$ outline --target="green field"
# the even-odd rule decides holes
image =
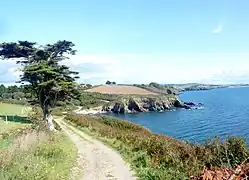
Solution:
[[[21,128],[25,126],[30,125],[30,123],[27,123],[27,121],[25,117],[27,117],[28,114],[31,109],[31,108],[26,106],[13,104],[1,103],[0,101],[0,133],[8,132],[16,129]],[[6,120],[6,116],[7,118],[7,123]]]
[[[1,103],[0,101],[0,116],[19,116],[23,117],[27,116],[28,112],[32,109],[30,107],[21,105],[13,104]]]
[[[27,123],[16,122],[8,121],[6,124],[5,120],[0,119],[0,134],[4,132],[12,131],[13,130],[24,127],[28,125],[31,125]]]

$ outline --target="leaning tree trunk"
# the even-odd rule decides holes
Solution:
[[[49,104],[46,100],[44,101],[46,102],[42,103],[43,117],[43,118],[46,122],[50,131],[55,131],[54,125],[53,121],[54,119],[50,111],[49,110]]]
[[[43,111],[43,118],[46,122],[50,131],[55,131],[55,129],[53,121],[53,116],[51,115],[50,108],[49,99],[45,92],[46,92],[45,89],[41,89],[39,92],[39,99],[41,107]]]
[[[55,131],[55,129],[53,121],[53,117],[50,112],[49,109],[49,105],[45,104],[43,109],[43,113],[44,119],[46,122],[48,126],[50,131]]]

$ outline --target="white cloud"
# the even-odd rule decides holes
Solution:
[[[19,79],[20,75],[22,75],[22,72],[20,71],[21,70],[16,67],[12,67],[14,68],[10,68],[8,71],[13,77],[15,79]]]
[[[219,23],[213,31],[214,34],[218,34],[221,33],[224,27],[224,24],[223,23]]]
[[[247,76],[249,77],[249,62],[246,61],[249,54],[227,53],[218,53],[214,54],[210,53],[208,54],[121,54],[103,55],[99,54],[95,55],[80,55],[71,59],[70,62],[65,62],[74,69],[80,72],[80,82],[84,82],[98,84],[103,83],[107,80],[117,81],[119,83],[147,83],[154,81],[161,83],[174,83],[197,82],[201,82],[208,83],[217,82],[217,78],[222,77],[219,81],[225,83],[231,80],[230,76],[234,77],[232,83],[235,83]]]
[[[118,83],[148,83],[154,81],[160,83],[184,83],[189,82],[212,83],[249,83],[249,63],[248,61],[249,53],[186,53],[182,54],[178,53],[176,54],[99,54],[91,54],[77,55],[63,62],[71,67],[71,68],[80,72],[80,76],[79,83],[85,83],[102,84],[106,82],[106,80],[116,81]],[[0,83],[4,82],[7,83],[13,83],[18,80],[20,72],[15,70],[18,66],[12,61],[0,61]]]
[[[17,70],[18,66],[19,65],[16,65],[15,61],[9,60],[0,60],[0,84],[13,84],[17,81],[19,80],[19,73],[21,73]]]
[[[99,55],[88,54],[79,56],[81,55],[71,57],[70,59],[63,62],[64,63],[68,65],[73,69],[81,73],[78,75],[82,78],[78,81],[84,83],[86,82],[89,83],[93,83],[97,84],[102,83],[109,79],[114,81],[114,80],[118,81],[122,77],[124,72],[119,70],[121,69],[120,64],[119,58],[115,55]]]

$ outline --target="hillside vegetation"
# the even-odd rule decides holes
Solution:
[[[26,86],[23,85],[19,86],[15,85],[6,87],[2,84],[1,86],[0,84],[0,102],[3,102],[15,104],[27,105],[28,103],[27,99],[31,99],[31,94],[29,90]]]
[[[151,83],[147,85],[145,84],[134,84],[134,86],[153,92],[157,94],[164,95],[174,94],[178,94],[179,89],[175,88],[172,86],[159,84],[154,82],[151,82]]]
[[[126,121],[105,117],[98,117],[84,116],[73,114],[71,114],[66,117],[67,120],[80,129],[91,134],[92,135],[97,137],[119,151],[132,166],[135,170],[140,179],[144,180],[189,179],[190,176],[199,176],[201,171],[206,167],[211,167],[234,168],[244,160],[246,159],[249,153],[244,140],[239,138],[229,137],[226,142],[221,142],[218,138],[201,145],[197,145],[179,141],[167,136],[152,133],[147,129]]]

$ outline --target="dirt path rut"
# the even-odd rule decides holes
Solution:
[[[72,140],[75,144],[78,150],[78,168],[71,170],[78,173],[83,169],[83,174],[78,178],[75,177],[70,179],[91,180],[134,180],[136,179],[133,175],[132,171],[130,169],[118,153],[114,150],[104,145],[104,144],[79,130],[67,124],[61,119],[57,119],[56,121]]]

